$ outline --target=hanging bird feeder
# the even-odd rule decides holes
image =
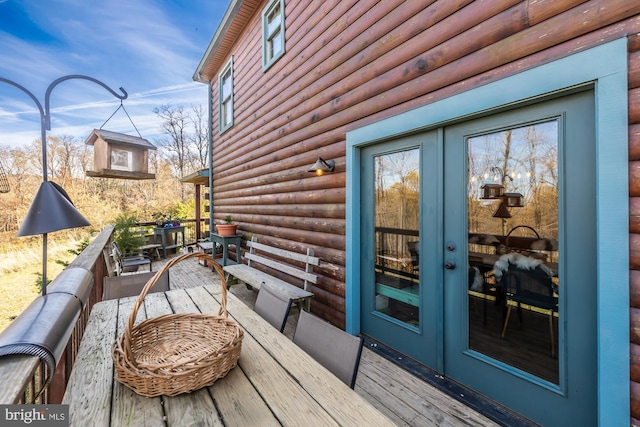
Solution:
[[[158,149],[145,138],[105,130],[95,128],[86,140],[85,144],[94,146],[94,171],[86,171],[86,175],[90,177],[129,179],[136,180],[155,179],[155,174],[149,172],[149,158],[148,151]],[[135,127],[131,119],[121,103],[116,112],[122,107],[135,129]],[[107,121],[116,113],[114,112]]]

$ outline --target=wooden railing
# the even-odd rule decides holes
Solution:
[[[197,227],[195,219],[189,219],[181,221],[180,225],[185,226],[185,244],[188,246],[196,244],[201,237],[197,236],[197,230],[199,229],[201,235],[208,235],[209,231],[209,225],[207,219],[200,219],[200,227]],[[137,224],[137,225],[142,227],[155,226],[155,222],[142,222]]]
[[[66,269],[71,272],[78,271],[85,274],[61,274],[52,281],[47,289],[60,289],[60,293],[70,293],[70,290],[83,288],[83,292],[88,291],[87,295],[73,297],[86,300],[53,373],[50,373],[46,363],[36,356],[18,355],[0,356],[0,404],[29,403],[50,404],[61,403],[69,376],[93,305],[102,299],[102,288],[103,278],[108,275],[102,249],[110,242],[113,226],[108,226],[94,240]],[[27,309],[11,323],[21,324],[29,320],[25,315]],[[90,276],[89,290],[87,286],[87,271]],[[32,304],[36,304],[44,297],[40,296]],[[0,343],[3,336],[8,330],[7,328],[0,336]],[[53,324],[61,319],[49,319]],[[72,325],[61,325],[61,329],[65,329]],[[76,283],[83,280],[84,284]],[[52,379],[47,383],[48,376]]]

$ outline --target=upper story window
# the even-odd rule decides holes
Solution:
[[[263,10],[262,15],[263,41],[263,71],[265,71],[283,55],[285,51],[285,32],[284,9],[284,0],[271,0]]]
[[[219,87],[219,133],[222,133],[233,125],[233,59],[232,57],[225,66],[220,74],[218,83]]]

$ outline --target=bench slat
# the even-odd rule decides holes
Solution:
[[[244,264],[235,264],[223,267],[224,271],[232,275],[241,281],[248,284],[257,289],[259,289],[263,282],[273,285],[272,289],[295,301],[313,297],[313,293],[304,290],[261,271],[248,266]]]
[[[308,255],[277,248],[256,242],[252,241],[247,241],[247,245],[256,249],[270,253],[284,258],[288,258],[294,260],[313,265],[318,266],[320,262],[320,258]]]
[[[290,275],[301,279],[306,280],[312,283],[317,283],[317,275],[296,268],[288,265],[256,254],[246,253],[245,258],[259,263]]]

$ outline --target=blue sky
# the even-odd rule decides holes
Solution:
[[[207,85],[194,82],[192,77],[231,0],[0,0],[0,77],[14,81],[29,90],[44,107],[46,90],[51,83],[60,77],[71,74],[82,74],[98,79],[117,92],[122,86],[130,96],[122,103],[142,136],[154,143],[160,138],[160,121],[153,112],[154,108],[165,104],[182,105],[189,109],[192,104],[207,106]],[[94,128],[100,128],[121,102],[99,85],[88,81],[75,79],[62,82],[53,89],[50,97],[52,128],[47,135],[72,135],[83,142]],[[25,93],[0,81],[0,146],[22,146],[40,138],[40,117],[36,105]],[[103,129],[137,136],[136,131],[124,112],[120,109]]]

